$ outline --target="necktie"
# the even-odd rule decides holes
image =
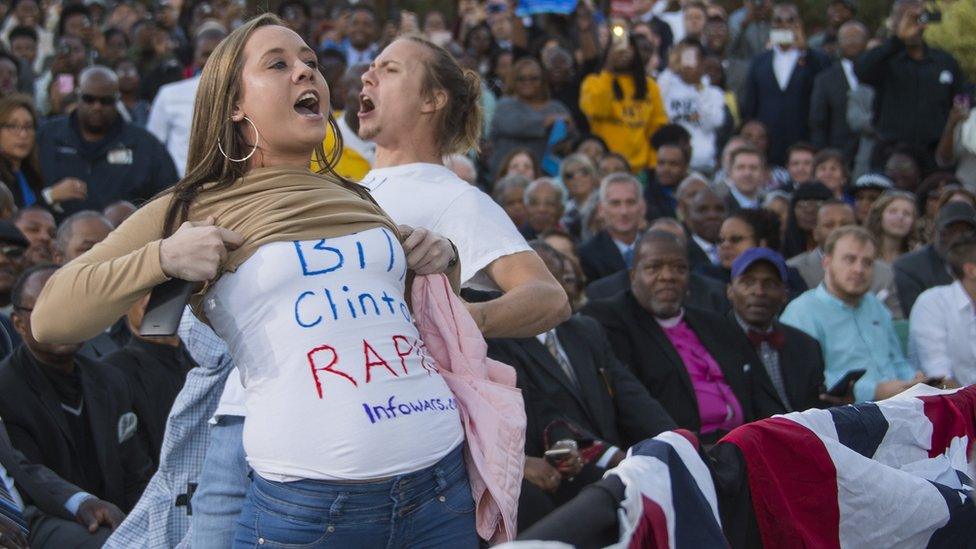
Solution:
[[[549,352],[555,359],[573,386],[578,387],[578,383],[573,369],[571,365],[562,353],[558,350],[556,335],[554,330],[550,330],[545,337],[545,344]]]
[[[631,268],[633,261],[634,249],[632,245],[626,249],[622,255],[627,268]]]
[[[776,350],[780,350],[785,343],[785,336],[782,330],[774,329],[772,331],[765,333],[761,333],[750,329],[746,334],[753,345],[758,348],[764,341]]]
[[[28,528],[21,509],[15,501],[7,487],[6,483],[0,478],[0,515],[12,521],[17,524],[25,535],[28,533]]]

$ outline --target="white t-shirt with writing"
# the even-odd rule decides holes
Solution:
[[[497,290],[498,288],[485,272],[484,268],[500,257],[530,250],[524,238],[501,207],[482,191],[459,178],[445,166],[427,163],[413,163],[394,167],[374,169],[367,174],[361,183],[369,188],[375,200],[397,224],[427,228],[451,240],[458,249],[461,267],[461,281],[464,286],[481,290]],[[240,377],[232,373],[228,378],[215,416],[228,415],[246,416]]]
[[[482,191],[459,178],[445,166],[427,163],[413,163],[393,167],[373,169],[366,175],[361,183],[369,188],[375,200],[397,224],[426,228],[451,240],[458,249],[461,267],[461,281],[464,286],[484,290],[499,289],[482,270],[498,258],[530,250],[524,238],[501,207]]]
[[[350,235],[328,239],[264,244],[233,273],[225,274],[207,295],[203,306],[216,332],[226,343],[244,382],[246,411],[243,441],[249,464],[262,477],[279,482],[300,479],[373,479],[412,472],[431,466],[464,440],[455,398],[423,345],[403,297],[407,262],[395,235],[383,227]]]

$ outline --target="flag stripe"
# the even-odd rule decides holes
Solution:
[[[652,440],[640,444],[635,454],[658,459],[667,465],[670,476],[672,503],[674,510],[674,536],[676,548],[721,546],[726,543],[723,533],[714,519],[714,513],[711,504],[703,494],[697,482],[674,447],[670,444]]]
[[[840,548],[840,513],[838,501],[837,472],[823,441],[813,432],[800,424],[782,417],[775,417],[737,428],[721,440],[736,445],[742,453],[747,465],[747,475],[756,518],[764,546],[768,549],[782,547]]]

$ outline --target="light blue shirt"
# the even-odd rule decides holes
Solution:
[[[783,323],[796,327],[819,341],[823,352],[825,365],[825,380],[828,388],[839,381],[847,371],[865,368],[866,374],[854,385],[854,395],[857,402],[874,400],[876,386],[880,381],[895,380],[911,380],[915,372],[905,357],[893,327],[890,314],[882,303],[871,293],[866,294],[854,308],[827,292],[825,284],[821,283],[818,287],[807,291],[788,305],[781,318]]]
[[[25,509],[24,502],[15,485],[14,480],[4,466],[0,463],[0,482],[3,482],[11,498],[16,506],[22,511]],[[66,501],[64,505],[67,511],[73,516],[77,516],[77,510],[84,501],[95,496],[85,492],[81,491],[74,494]]]

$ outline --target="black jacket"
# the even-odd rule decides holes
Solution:
[[[834,148],[843,152],[849,164],[854,161],[860,137],[852,131],[847,121],[847,106],[850,89],[842,64],[838,61],[817,76],[814,82],[809,115],[810,141],[819,148]]]
[[[876,127],[883,141],[903,141],[915,146],[933,151],[940,138],[955,96],[964,91],[965,79],[957,61],[948,53],[939,49],[926,47],[923,59],[918,62],[909,56],[903,41],[893,36],[880,45],[863,53],[855,62],[855,71],[860,81],[876,89],[875,109]]]
[[[154,466],[157,467],[168,416],[173,403],[184,384],[187,373],[196,365],[192,358],[182,344],[177,347],[155,343],[133,336],[127,345],[117,350],[104,358],[105,363],[116,366],[129,383],[131,393],[133,397],[133,408],[139,419],[139,434]]]
[[[784,345],[779,351],[779,364],[787,396],[791,407],[788,411],[802,411],[823,406],[818,396],[822,393],[824,381],[824,363],[821,348],[818,341],[802,331],[774,320],[772,325],[784,333]],[[728,317],[736,326],[741,328],[731,312]],[[758,362],[762,364],[758,349],[754,348]]]
[[[629,290],[613,298],[589,303],[582,312],[595,318],[606,330],[615,353],[637,376],[680,427],[699,432],[701,424],[695,391],[684,363],[654,318],[637,301]],[[684,318],[719,365],[728,384],[741,405],[745,421],[750,421],[786,411],[746,337],[722,315],[690,308],[685,308]]]
[[[684,301],[684,305],[721,314],[727,313],[731,308],[726,292],[726,285],[716,279],[694,272],[690,272],[688,282],[688,293]],[[595,300],[609,298],[630,289],[629,270],[624,270],[590,283],[586,288],[585,292],[588,300]]]
[[[117,200],[128,200],[139,204],[172,185],[179,179],[174,163],[165,147],[147,131],[119,120],[106,138],[97,143],[86,143],[81,136],[76,113],[68,117],[54,118],[40,127],[37,137],[37,145],[45,186],[50,186],[67,177],[74,177],[86,182],[88,189],[86,200],[64,202],[62,216],[89,209],[99,211]]]
[[[774,52],[769,50],[759,54],[751,60],[741,107],[742,120],[758,119],[766,125],[769,138],[769,164],[785,166],[787,149],[792,143],[810,138],[808,125],[810,102],[815,77],[831,63],[826,55],[818,51],[809,49],[802,53],[792,72],[786,90],[781,89],[776,78],[773,66]]]
[[[150,462],[136,432],[130,394],[126,381],[113,367],[76,356],[74,365],[80,370],[84,408],[88,417],[102,476],[102,493],[92,494],[116,505],[127,512],[135,505],[149,480]],[[58,396],[26,347],[22,346],[0,364],[0,387],[4,388],[6,398],[0,399],[0,411],[14,446],[32,462],[44,465],[68,482],[83,485],[84,467],[69,428]]]
[[[657,180],[655,171],[649,170],[649,180],[644,189],[643,194],[646,205],[646,211],[645,218],[650,222],[662,217],[668,217],[672,218],[676,217],[675,206],[676,208],[676,200],[673,195],[675,189],[669,189],[670,193],[664,189]]]
[[[591,318],[575,315],[556,328],[557,337],[575,372],[579,385],[578,390],[567,377],[545,345],[536,338],[489,339],[489,356],[514,367],[518,376],[518,386],[523,392],[528,420],[526,436],[526,455],[541,457],[546,449],[544,435],[546,427],[556,420],[563,420],[579,428],[589,436],[625,449],[635,443],[676,427],[674,422],[629,370],[617,360],[600,325]],[[555,428],[551,443],[571,435]]]
[[[933,246],[930,244],[904,255],[895,261],[893,265],[895,282],[899,298],[905,318],[909,318],[911,310],[918,296],[926,290],[935,286],[950,284],[953,280],[949,272],[947,264],[938,254]]]
[[[74,520],[74,517],[70,515],[64,505],[70,497],[83,490],[65,481],[45,466],[31,462],[19,451],[12,444],[3,423],[0,421],[0,463],[14,481],[17,489],[26,504],[33,504],[45,513],[67,520]]]
[[[588,281],[594,281],[628,268],[620,251],[609,234],[605,231],[601,231],[579,246],[578,253],[583,271]]]

